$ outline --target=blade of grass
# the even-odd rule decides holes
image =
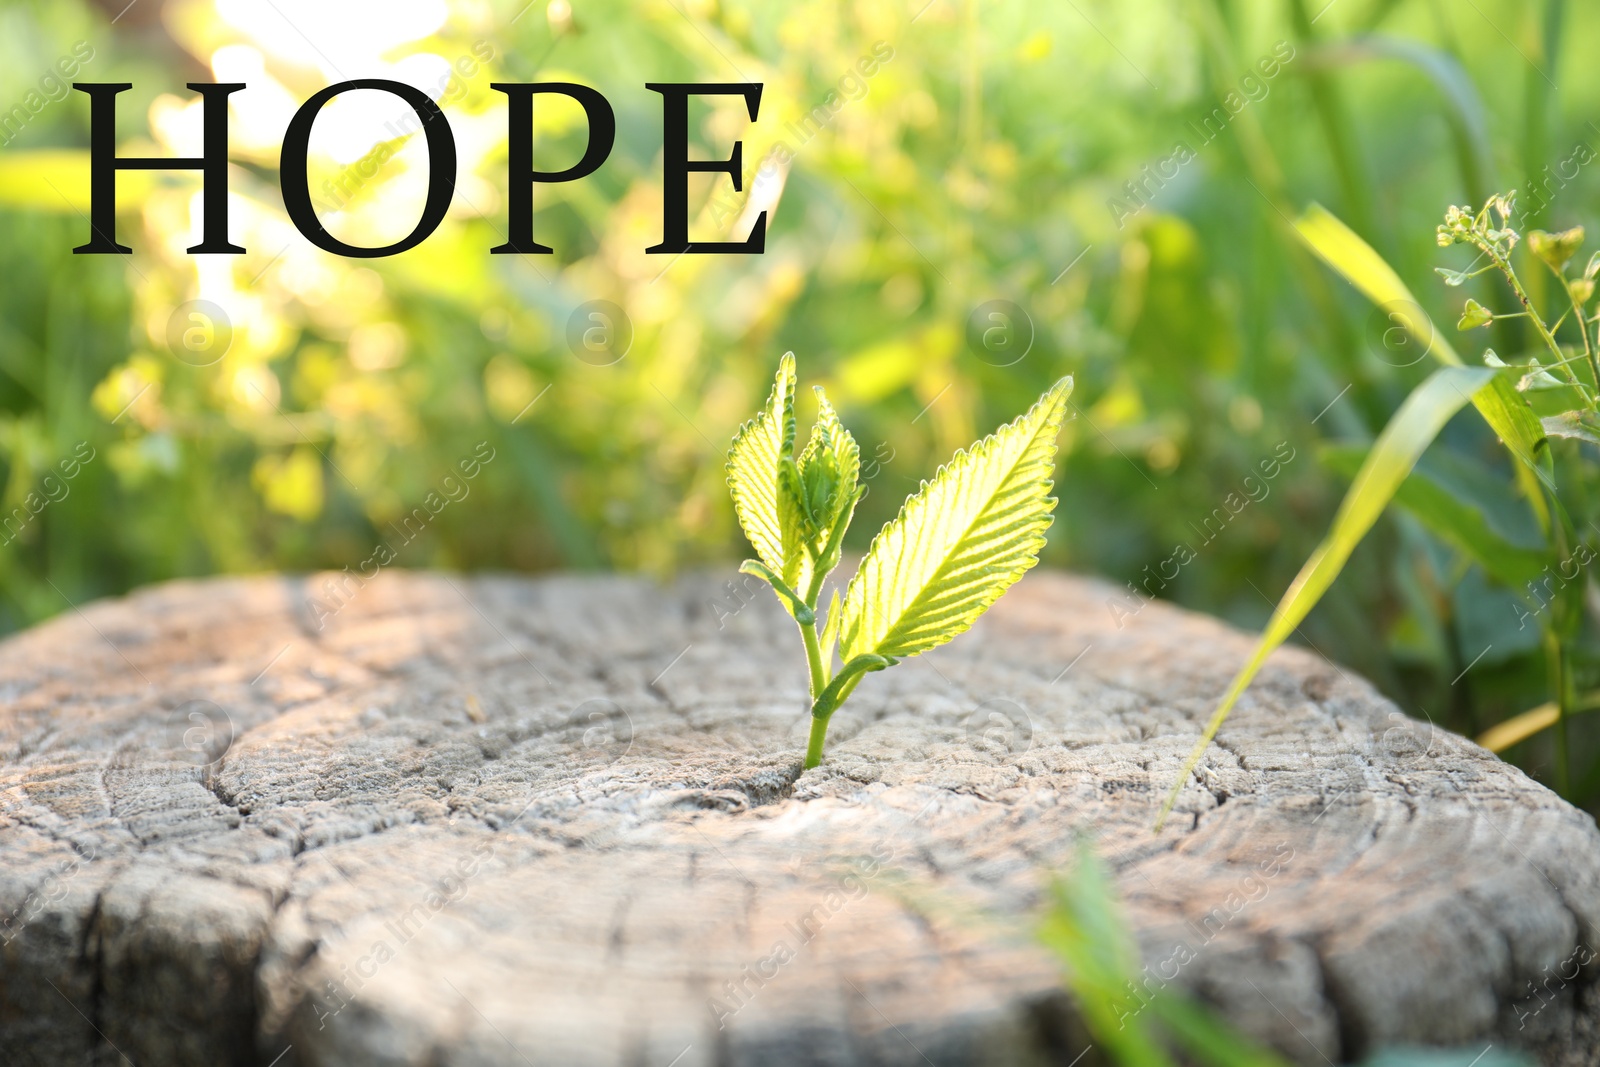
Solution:
[[[1182,1054],[1181,1061],[1220,1067],[1288,1067],[1285,1061],[1237,1032],[1180,989],[1164,982],[1151,990],[1148,967],[1141,972],[1139,953],[1124,917],[1108,867],[1085,840],[1079,841],[1074,869],[1051,885],[1051,901],[1038,932],[1039,939],[1058,955],[1077,1007],[1094,1040],[1108,1052],[1111,1061],[1125,1067],[1173,1067],[1172,1047]]]
[[[1537,52],[1526,64],[1522,155],[1524,175],[1528,187],[1532,188],[1549,159],[1550,132],[1555,115],[1554,103],[1556,94],[1555,78],[1565,11],[1565,0],[1545,0],[1542,12],[1536,14],[1532,2],[1524,6],[1527,17],[1538,19],[1538,30],[1534,37],[1537,43]],[[1549,201],[1541,201],[1530,210],[1522,229],[1527,230],[1545,226],[1548,218]],[[1544,278],[1540,275],[1536,284],[1543,288]]]
[[[1428,353],[1446,366],[1461,366],[1464,362],[1441,333],[1437,330],[1403,281],[1369,245],[1327,210],[1313,202],[1294,225],[1307,246],[1380,308],[1404,307],[1405,313],[1398,316],[1401,324]],[[1555,489],[1548,450],[1544,448],[1545,434],[1536,416],[1508,380],[1496,377],[1489,388],[1478,392],[1472,401],[1493,430],[1518,459],[1517,475],[1523,491],[1547,532],[1552,531],[1552,518],[1543,489],[1554,499]],[[1561,515],[1563,527],[1571,524]]]
[[[1384,22],[1399,4],[1402,0],[1375,0],[1367,12],[1359,20],[1360,26],[1367,32],[1371,32]]]
[[[1160,812],[1155,828],[1159,831],[1186,782],[1240,696],[1258,672],[1269,654],[1287,639],[1339,574],[1354,548],[1383,512],[1422,454],[1450,418],[1497,378],[1492,368],[1446,367],[1436,371],[1411,393],[1377,439],[1340,507],[1329,533],[1307,561],[1275,609],[1251,657],[1232,682],[1183,768]]]
[[[1311,203],[1295,223],[1295,228],[1308,247],[1374,303],[1381,307],[1403,302],[1417,307],[1416,321],[1407,318],[1402,324],[1432,356],[1446,365],[1462,365],[1463,361],[1443,335],[1435,329],[1406,285],[1383,258],[1336,216],[1317,203]]]
[[[1139,1002],[1129,996],[1138,968],[1138,953],[1117,913],[1114,891],[1107,869],[1086,841],[1080,841],[1075,865],[1069,876],[1056,880],[1051,888],[1051,904],[1037,932],[1042,943],[1057,954],[1083,1019],[1094,1038],[1106,1048],[1116,1063],[1174,1067],[1174,1062],[1141,1015]]]
[[[1536,188],[1550,159],[1551,130],[1556,112],[1556,88],[1554,84],[1565,5],[1564,0],[1545,0],[1540,13],[1532,1],[1521,6],[1524,17],[1537,21],[1538,31],[1530,35],[1536,43],[1534,55],[1526,60],[1522,151],[1523,187],[1529,190]],[[1534,307],[1546,307],[1551,297],[1552,279],[1536,266],[1536,259],[1524,245],[1521,255],[1523,283]],[[1546,228],[1550,221],[1551,199],[1529,197],[1527,215],[1520,226],[1523,231]],[[1532,345],[1531,323],[1523,322],[1523,337]]]
[[[1537,578],[1546,568],[1550,558],[1546,551],[1512,543],[1491,527],[1483,511],[1473,502],[1459,498],[1448,485],[1435,478],[1431,472],[1419,467],[1399,486],[1393,501],[1417,518],[1438,537],[1481,565],[1486,572],[1503,584],[1516,589]],[[1330,470],[1353,477],[1357,473],[1367,452],[1359,446],[1336,445],[1319,450],[1319,458]]]
[[[1483,203],[1497,185],[1486,110],[1473,82],[1460,62],[1445,51],[1411,40],[1378,35],[1370,35],[1319,46],[1306,57],[1306,68],[1314,69],[1387,59],[1406,63],[1427,77],[1442,97],[1455,144],[1457,161],[1470,203]]]
[[[1306,80],[1350,216],[1359,229],[1371,233],[1373,220],[1372,205],[1366,166],[1361,158],[1349,114],[1339,87],[1325,66],[1307,66],[1300,71]],[[1313,51],[1316,46],[1316,32],[1306,0],[1291,0],[1289,5],[1291,20],[1297,39]]]
[[[1284,242],[1286,255],[1327,331],[1327,346],[1345,373],[1353,379],[1362,378],[1358,335],[1352,330],[1322,272],[1316,269],[1313,256],[1307,255],[1303,243],[1293,237],[1290,219],[1295,209],[1287,196],[1283,170],[1255,108],[1242,110],[1230,128],[1238,134],[1236,144],[1250,183],[1270,210],[1263,217],[1276,236]],[[1231,75],[1241,67],[1228,27],[1226,0],[1196,0],[1194,10],[1209,53],[1212,87],[1220,98],[1232,90]]]
[[[602,564],[594,532],[587,528],[567,504],[557,479],[550,473],[559,469],[550,452],[536,433],[507,433],[505,438],[524,484],[530,489],[541,516],[548,527],[561,554],[564,565],[576,569],[589,570],[598,569]]]
[[[1166,1030],[1176,1038],[1197,1062],[1213,1067],[1288,1067],[1287,1061],[1272,1051],[1254,1046],[1234,1030],[1210,1015],[1191,1000],[1157,994],[1150,1004]]]
[[[1492,752],[1500,753],[1556,724],[1560,713],[1558,704],[1550,701],[1499,723],[1485,731],[1476,739],[1478,744]]]

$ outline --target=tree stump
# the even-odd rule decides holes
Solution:
[[[1251,639],[1219,622],[1152,601],[1130,617],[1107,609],[1120,592],[1098,582],[1038,570],[955,644],[866,679],[832,724],[824,765],[801,774],[807,722],[804,666],[792,624],[753,579],[703,574],[667,587],[622,577],[481,578],[401,573],[176,582],[75,610],[0,645],[0,1062],[23,1064],[451,1064],[669,1065],[1070,1063],[1090,1045],[1051,956],[1028,935],[1050,883],[1088,834],[1112,866],[1153,987],[1172,983],[1299,1064],[1346,1063],[1388,1043],[1520,1045],[1548,1064],[1600,1064],[1600,836],[1590,818],[1473,743],[1406,716],[1360,679],[1297,649],[1277,653],[1221,733],[1161,834],[1150,831],[1159,804]]]

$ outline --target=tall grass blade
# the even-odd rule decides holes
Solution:
[[[1108,867],[1086,841],[1080,841],[1074,869],[1051,885],[1051,903],[1039,930],[1039,939],[1059,957],[1077,1006],[1092,1036],[1109,1054],[1110,1061],[1126,1067],[1170,1067],[1176,1062],[1168,1047],[1182,1051],[1184,1060],[1214,1067],[1288,1067],[1285,1060],[1245,1038],[1175,987],[1163,985],[1151,991],[1147,973],[1141,978],[1139,952],[1126,923]]]
[[[1436,371],[1410,394],[1376,441],[1344,499],[1327,536],[1309,558],[1274,611],[1249,661],[1233,680],[1178,777],[1156,820],[1159,831],[1185,784],[1232,708],[1271,652],[1286,640],[1330,586],[1354,549],[1392,499],[1423,452],[1450,419],[1496,379],[1496,372],[1489,368],[1446,367]]]
[[[1319,46],[1307,57],[1306,64],[1310,69],[1385,59],[1406,63],[1427,77],[1443,98],[1456,147],[1457,160],[1470,203],[1483,203],[1496,186],[1494,160],[1489,134],[1487,112],[1474,84],[1463,66],[1447,52],[1412,40],[1381,35],[1367,35]]]
[[[1443,483],[1422,467],[1417,467],[1398,488],[1393,501],[1415,517],[1441,540],[1455,547],[1480,565],[1485,572],[1503,584],[1515,589],[1538,578],[1551,560],[1545,550],[1514,543],[1493,528],[1483,511],[1474,503],[1461,499],[1451,486]],[[1319,457],[1328,469],[1353,477],[1358,471],[1367,452],[1358,446],[1339,445],[1320,450]]]
[[[1336,217],[1316,203],[1311,205],[1294,225],[1308,247],[1379,307],[1386,310],[1430,355],[1447,366],[1463,366],[1462,359],[1433,324],[1402,280],[1371,247]],[[1496,434],[1518,459],[1518,478],[1527,499],[1538,514],[1542,525],[1550,530],[1552,518],[1540,485],[1554,498],[1555,490],[1548,450],[1544,446],[1546,436],[1536,416],[1508,379],[1498,378],[1474,396],[1474,404]]]

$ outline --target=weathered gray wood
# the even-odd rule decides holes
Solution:
[[[1600,837],[1590,819],[1471,743],[1407,718],[1360,680],[1297,650],[1279,653],[1235,713],[1164,834],[1148,830],[1158,802],[1249,641],[1215,621],[1153,603],[1116,627],[1101,583],[1036,571],[955,645],[867,679],[833,724],[825,765],[801,776],[805,679],[791,625],[752,582],[741,611],[722,574],[663,588],[624,578],[479,579],[398,573],[330,595],[327,577],[179,582],[83,608],[0,645],[0,975],[0,1059],[7,1063],[268,1064],[412,1064],[1017,1064],[1072,1061],[1087,1043],[1048,957],[1024,934],[1046,879],[1089,833],[1113,863],[1155,985],[1167,976],[1300,1063],[1343,1062],[1387,1041],[1519,1043],[1552,1064],[1600,1064],[1600,1005],[1592,946],[1600,944]]]

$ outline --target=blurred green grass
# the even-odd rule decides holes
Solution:
[[[287,227],[277,185],[272,84],[294,104],[333,80],[337,41],[313,5],[283,5],[305,35],[244,16],[233,2],[12,2],[0,10],[0,112],[28,110],[0,156],[0,445],[5,512],[49,500],[0,547],[0,628],[16,629],[92,598],[179,575],[356,567],[485,440],[496,458],[399,553],[398,566],[485,569],[615,568],[662,574],[744,553],[722,479],[725,444],[790,348],[827,386],[868,457],[881,457],[857,530],[871,531],[955,448],[992,428],[1065,372],[1078,382],[1048,559],[1256,627],[1327,527],[1346,481],[1320,448],[1369,442],[1429,368],[1390,352],[1367,304],[1299,248],[1287,221],[1312,199],[1329,205],[1398,270],[1438,322],[1454,322],[1464,297],[1498,301],[1486,288],[1445,289],[1432,230],[1445,206],[1538,180],[1600,137],[1600,73],[1584,62],[1600,32],[1589,9],[1557,2],[1388,0],[997,3],[486,2],[406,3],[425,30],[382,56],[490,57],[445,103],[463,159],[452,217],[415,252],[370,262],[321,255]],[[1471,734],[1547,699],[1534,631],[1519,628],[1516,600],[1413,520],[1388,514],[1294,639],[1371,677],[1410,714]],[[185,256],[196,180],[174,173],[128,188],[118,234],[138,252],[129,260],[71,255],[85,237],[86,99],[40,83],[80,41],[94,49],[80,79],[133,82],[118,111],[124,152],[177,153],[194,119],[185,84],[260,58],[259,113],[234,115],[234,228],[247,256]],[[695,156],[722,159],[740,137],[751,168],[781,141],[792,153],[763,257],[646,257],[660,233],[660,102],[645,80],[763,81],[761,120],[748,125],[736,100],[709,101],[690,116]],[[618,113],[617,149],[593,178],[537,189],[537,232],[554,257],[490,257],[504,227],[504,112],[492,80],[579,80],[602,90]],[[411,144],[369,177],[322,158],[312,176],[313,196],[347,208],[336,230],[377,243],[408,231],[420,200]],[[625,309],[634,337],[625,358],[606,367],[577,358],[567,340],[573,309],[597,299]],[[178,359],[168,342],[175,309],[196,298],[215,302],[233,323],[232,347],[212,365]],[[1595,224],[1597,179],[1590,166],[1564,182],[1531,225]],[[691,183],[693,233],[734,238],[744,198],[700,180]],[[540,166],[564,167],[582,151],[582,122],[554,104],[536,115]],[[968,321],[996,299],[1022,308],[1026,355],[972,343],[994,320]],[[1510,472],[1486,430],[1460,418],[1435,449]],[[1161,180],[1142,211],[1113,210],[1149,167]],[[1600,733],[1575,722],[1574,761],[1600,767]],[[1549,766],[1548,739],[1536,737],[1510,754],[1537,775]],[[1195,130],[1222,105],[1231,119],[1208,144]],[[1512,323],[1492,338],[1503,355],[1528,347]],[[70,480],[59,465],[83,443],[95,453]],[[1287,43],[1294,55],[1270,79],[1258,64]],[[1594,657],[1579,662],[1579,689],[1600,685]],[[1166,177],[1178,141],[1194,155]],[[869,78],[856,63],[890,48]],[[1138,603],[1107,603],[1109,621]]]

